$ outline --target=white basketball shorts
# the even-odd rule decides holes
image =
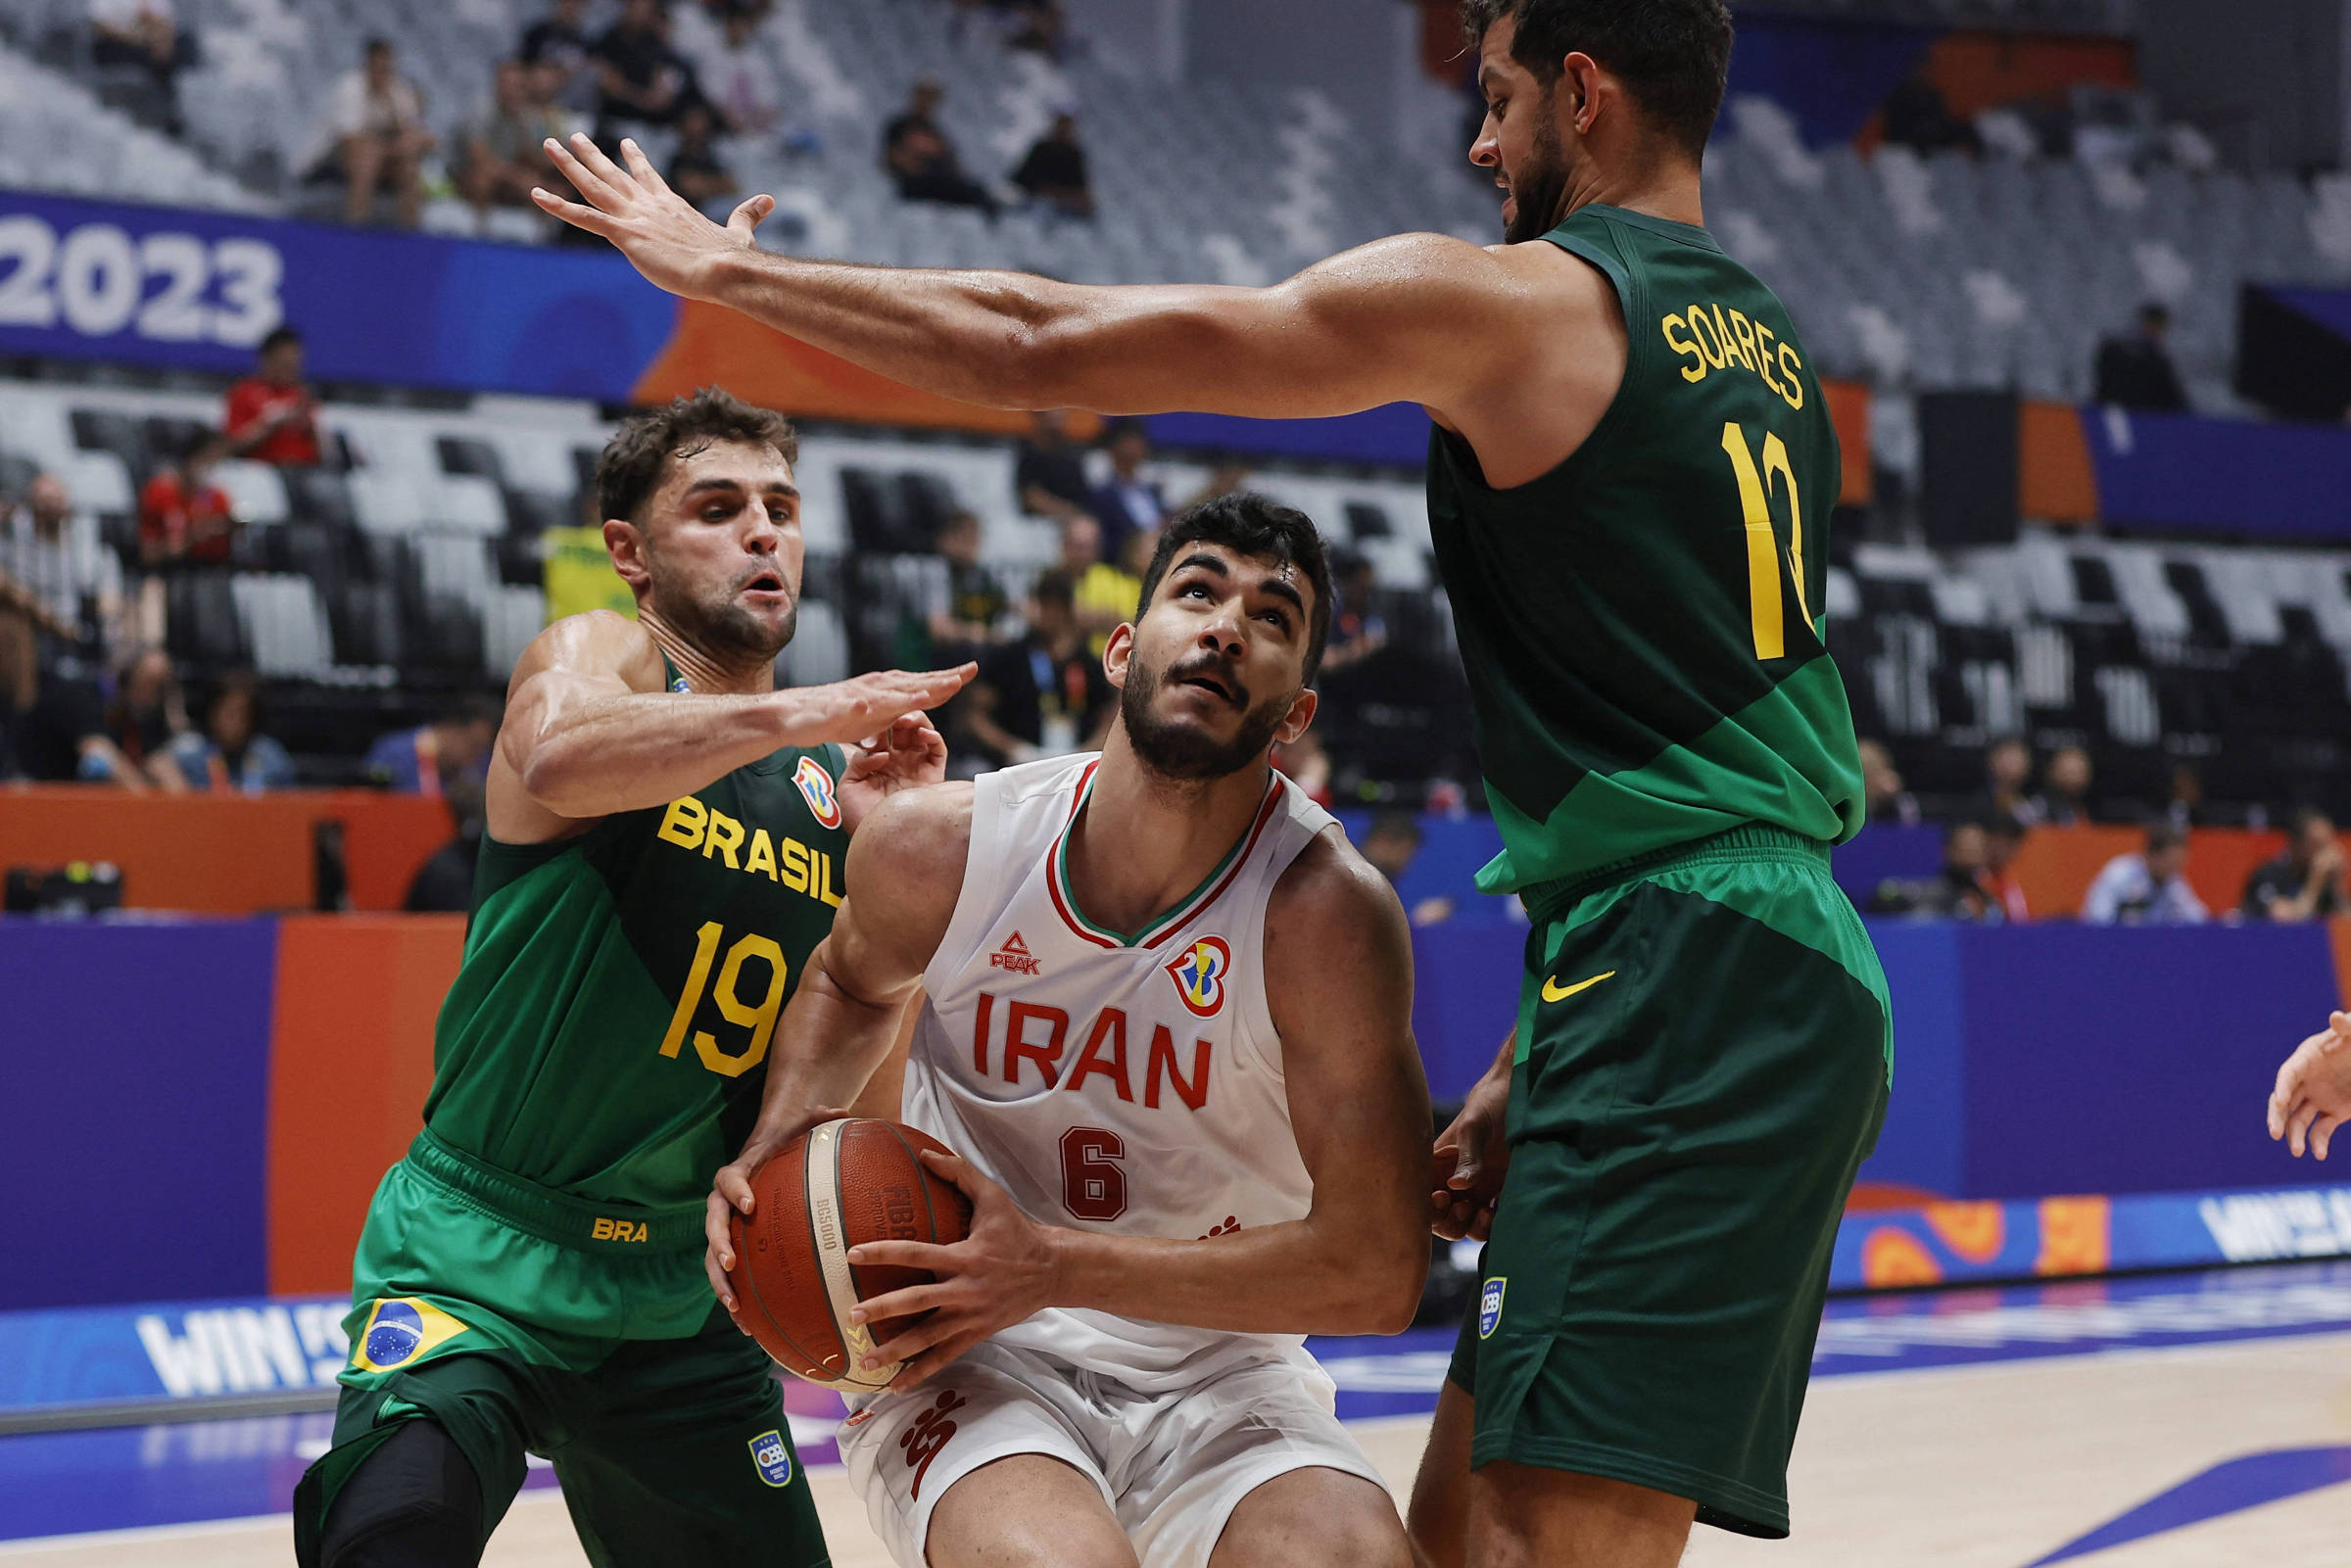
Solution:
[[[915,1391],[883,1394],[864,1403],[837,1436],[849,1478],[867,1503],[870,1519],[901,1568],[925,1568],[930,1517],[938,1500],[957,1481],[994,1460],[1025,1452],[1052,1455],[1091,1479],[1132,1542],[1143,1568],[1204,1568],[1234,1508],[1254,1488],[1294,1469],[1323,1466],[1383,1484],[1355,1440],[1334,1417],[1332,1384],[1311,1362],[1250,1360],[1170,1393],[1143,1393],[1103,1374],[991,1341],[983,1343]]]

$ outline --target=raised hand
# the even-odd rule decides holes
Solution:
[[[576,203],[535,186],[530,195],[542,210],[575,226],[609,240],[655,285],[683,297],[707,300],[712,263],[755,247],[752,231],[776,206],[773,197],[755,194],[739,204],[724,226],[714,222],[671,189],[631,138],[621,143],[626,167],[616,165],[584,133],[574,133],[568,147],[552,137],[543,144],[551,160],[590,205]]]
[[[947,745],[930,721],[917,712],[898,719],[887,732],[850,750],[838,789],[845,827],[854,833],[869,811],[897,791],[944,782]]]

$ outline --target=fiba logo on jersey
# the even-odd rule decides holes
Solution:
[[[799,761],[794,776],[794,782],[817,821],[827,829],[840,829],[842,820],[832,778],[813,757],[803,756]]]
[[[1165,968],[1185,1007],[1194,1016],[1205,1019],[1218,1015],[1225,996],[1224,981],[1232,966],[1229,948],[1221,937],[1210,936],[1196,939],[1188,950]]]

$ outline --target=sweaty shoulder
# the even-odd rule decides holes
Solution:
[[[1409,983],[1411,964],[1410,927],[1400,903],[1385,878],[1357,851],[1336,824],[1323,830],[1298,853],[1279,878],[1269,900],[1266,923],[1266,961],[1270,995],[1279,997],[1286,992],[1309,994],[1332,979],[1391,974]]]
[[[614,679],[636,691],[659,691],[665,687],[665,666],[659,647],[640,622],[609,610],[597,609],[566,617],[552,624],[535,637],[517,662],[509,682],[510,694],[533,677],[553,669],[568,674]]]

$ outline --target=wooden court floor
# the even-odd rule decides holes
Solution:
[[[1796,1537],[1774,1544],[1700,1530],[1684,1561],[1695,1568],[2021,1568],[2218,1465],[2258,1466],[2258,1456],[2351,1445],[2351,1334],[2336,1333],[1836,1377],[1814,1382],[1792,1477]],[[2351,1563],[2351,1483],[2315,1489],[2064,1560],[2092,1568],[2337,1568]],[[283,1517],[0,1547],[5,1568],[221,1568],[291,1563],[289,1536]],[[529,1492],[517,1500],[485,1558],[490,1568],[579,1568],[585,1562],[554,1493]],[[837,1467],[807,1472],[840,1568],[886,1568],[888,1560]],[[1424,1417],[1360,1423],[1355,1430],[1393,1488],[1407,1487],[1425,1435]]]

